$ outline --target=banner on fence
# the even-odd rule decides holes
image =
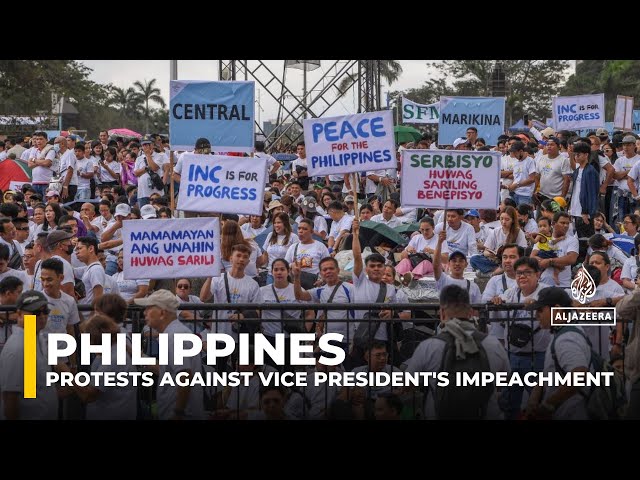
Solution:
[[[125,221],[122,226],[124,273],[125,279],[169,279],[183,277],[189,278],[219,276],[221,264],[220,245],[220,228],[219,219],[207,217],[206,218],[176,219],[132,220]]]
[[[252,157],[240,157],[216,155],[185,154],[182,158],[183,163],[177,207],[180,210],[199,212],[262,215],[263,210],[264,186],[266,182],[266,158]]]
[[[391,111],[380,111],[336,117],[304,119],[304,134],[308,165],[309,176],[321,176],[383,169],[396,168],[395,145],[393,126],[393,115]]]
[[[171,80],[170,87],[169,128],[171,149],[175,151],[192,150],[198,138],[208,138],[214,151],[221,152],[235,151],[242,152],[251,152],[254,147],[254,109],[255,83],[250,81],[215,81]]]
[[[402,176],[401,205],[420,208],[483,209],[496,209],[500,201],[499,189],[501,153],[497,152],[481,152],[442,150],[403,150],[402,155]]]

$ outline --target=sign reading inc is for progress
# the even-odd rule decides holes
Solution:
[[[219,276],[221,263],[220,248],[220,231],[219,218],[205,218],[152,220],[131,220],[123,223],[123,255],[125,279],[134,279],[192,277]]]
[[[554,127],[556,131],[563,130],[573,130],[585,128],[596,128],[605,126],[604,103],[604,94],[597,94],[593,95],[586,95],[566,97],[553,97],[553,113]]]
[[[252,152],[254,145],[254,105],[255,87],[254,82],[244,81],[209,81],[175,80],[170,82],[170,106],[169,111],[170,141],[172,150],[193,150],[196,140],[200,138],[208,138],[214,151],[227,151]]]
[[[200,212],[262,215],[263,211],[264,186],[266,182],[266,158],[252,157],[239,157],[216,155],[186,154],[182,157],[183,164],[177,207],[180,210]]]
[[[443,150],[403,150],[402,155],[402,177],[401,204],[412,207],[423,208],[496,209],[499,203],[500,157],[500,152],[478,152]]]
[[[497,145],[497,138],[505,132],[504,120],[505,116],[505,97],[446,97],[442,96],[440,100],[440,111],[438,145],[453,145],[455,139],[466,137],[466,130],[470,127],[475,127],[478,132],[478,137],[485,139],[487,145]]]
[[[309,176],[317,176],[396,168],[395,147],[392,111],[382,111],[327,118],[316,118],[304,120],[304,134]]]

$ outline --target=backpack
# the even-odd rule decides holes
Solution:
[[[441,364],[440,372],[447,372],[449,377],[449,384],[445,387],[437,387],[435,391],[434,403],[437,418],[444,420],[480,420],[486,416],[488,403],[495,389],[495,385],[491,383],[485,386],[468,386],[462,387],[456,386],[456,372],[466,372],[471,376],[478,372],[490,372],[490,366],[487,353],[483,346],[482,342],[487,335],[474,329],[471,334],[479,350],[476,354],[466,354],[466,359],[458,359],[456,355],[455,338],[448,332],[443,332],[434,337],[446,343]]]
[[[567,373],[560,367],[556,354],[555,343],[558,337],[563,333],[573,331],[581,335],[590,347],[591,353],[589,368],[596,372],[612,372],[611,381],[609,386],[601,385],[592,385],[588,394],[585,394],[581,387],[578,391],[585,399],[588,414],[590,419],[595,420],[612,420],[622,418],[622,410],[626,403],[626,397],[624,383],[624,379],[617,374],[609,362],[604,360],[593,348],[589,339],[584,332],[577,328],[572,326],[563,326],[554,336],[550,348],[556,371],[564,375]]]

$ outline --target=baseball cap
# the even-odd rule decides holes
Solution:
[[[55,196],[60,196],[60,193],[58,191],[54,190],[51,190],[46,193],[46,197],[49,198]]]
[[[64,230],[60,229],[61,230],[55,230],[48,234],[47,239],[47,246],[51,247],[62,241],[72,238],[73,234]]]
[[[458,250],[455,250],[449,254],[449,260],[452,260],[454,257],[458,256],[466,260],[467,259],[466,255],[462,252]]]
[[[20,295],[17,300],[17,309],[30,312],[35,312],[48,305],[48,301],[43,293],[35,290],[27,290]]]
[[[301,206],[311,213],[316,212],[317,201],[314,197],[310,196],[306,196],[302,201]]]
[[[211,148],[211,144],[209,140],[206,138],[202,137],[197,139],[195,143],[195,147],[196,149],[200,149]]]
[[[344,203],[354,202],[354,198],[353,195],[347,195],[344,200],[346,202]]]
[[[478,210],[474,209],[470,209],[465,215],[465,217],[473,217],[480,218],[480,214],[479,214]]]
[[[147,204],[140,209],[140,214],[143,219],[157,218],[157,212],[155,208],[151,205]]]
[[[567,202],[565,198],[558,196],[556,197],[554,197],[553,200],[554,201],[563,209],[567,207]]]
[[[604,128],[598,128],[596,131],[596,135],[600,137],[600,136],[604,137],[608,137],[608,131]]]
[[[546,128],[540,131],[541,135],[544,137],[550,137],[555,135],[555,131],[553,128],[549,127]]]
[[[622,142],[623,144],[628,143],[634,143],[634,145],[636,141],[636,137],[632,135],[627,135],[623,137]]]
[[[134,299],[135,304],[142,306],[156,306],[164,310],[171,312],[176,312],[179,305],[179,303],[176,296],[166,289],[160,289],[145,298]]]
[[[455,148],[460,145],[468,142],[466,138],[457,138],[453,143],[453,147]]]
[[[572,307],[572,301],[568,294],[563,288],[557,287],[547,287],[539,291],[537,300],[534,302],[525,306],[526,310],[536,310],[546,306],[551,306]]]
[[[152,144],[153,142],[153,140],[148,136],[144,136],[143,138],[142,136],[140,143],[141,145],[148,144]]]
[[[55,137],[54,144],[66,142],[66,137],[62,136]]]
[[[122,217],[128,216],[131,212],[130,206],[127,204],[121,203],[116,206],[115,211],[115,216],[124,216]]]

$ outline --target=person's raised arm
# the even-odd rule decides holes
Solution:
[[[438,235],[438,239],[435,252],[433,256],[433,261],[434,277],[437,282],[440,278],[442,273],[441,256],[442,245],[446,238],[446,229],[443,229]]]
[[[312,296],[308,292],[301,287],[300,278],[300,269],[299,265],[297,261],[292,263],[291,267],[294,280],[294,292],[296,300],[305,301],[312,301]]]
[[[361,248],[359,237],[359,221],[355,216],[352,225],[352,250],[354,261],[354,268],[353,272],[358,278],[361,274],[363,269],[363,264]]]

